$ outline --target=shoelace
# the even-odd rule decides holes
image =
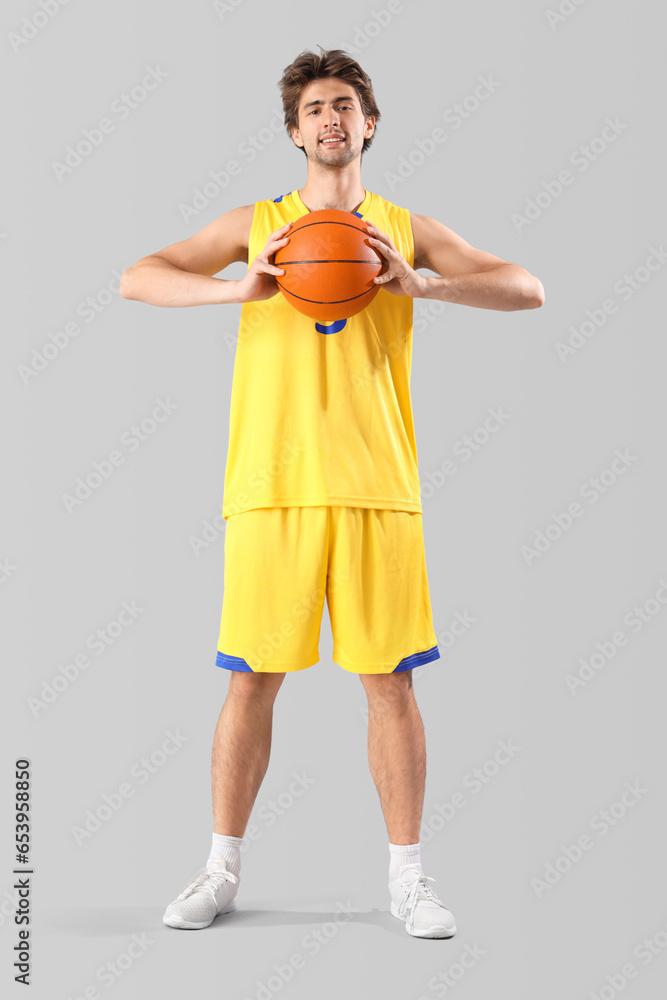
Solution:
[[[226,870],[214,871],[203,868],[197,874],[194,879],[185,886],[177,898],[184,899],[193,893],[196,889],[200,888],[210,893],[215,900],[215,893],[225,881],[229,880],[236,883],[239,879],[232,873]]]
[[[406,897],[398,908],[399,917],[406,919],[406,926],[410,931],[414,929],[414,924],[415,910],[419,899],[429,899],[444,907],[444,903],[439,898],[431,887],[426,883],[437,881],[433,878],[421,875],[412,882],[408,891]]]

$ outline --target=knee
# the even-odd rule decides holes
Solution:
[[[285,677],[285,673],[253,673],[234,671],[231,676],[227,695],[240,699],[270,701],[274,699]]]
[[[368,675],[360,675],[364,687],[368,698],[369,706],[383,709],[395,707],[400,708],[406,705],[414,697],[412,685],[412,670],[397,673]]]

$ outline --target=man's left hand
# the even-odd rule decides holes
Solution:
[[[415,297],[422,297],[426,284],[426,278],[415,271],[398,251],[389,237],[371,224],[366,222],[370,243],[385,260],[386,266],[385,272],[374,279],[375,284],[394,294]]]

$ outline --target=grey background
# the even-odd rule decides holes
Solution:
[[[4,634],[1,939],[2,980],[12,982],[13,761],[27,755],[33,769],[33,997],[98,995],[251,998],[297,953],[304,966],[269,994],[302,997],[481,998],[656,997],[667,979],[664,830],[664,653],[666,564],[663,267],[643,273],[627,302],[613,287],[667,238],[663,174],[663,25],[654,4],[588,1],[553,26],[546,15],[559,4],[403,1],[380,32],[365,28],[388,3],[272,4],[243,0],[218,13],[212,3],[68,3],[15,52],[9,40],[41,7],[12,1],[3,8],[6,150],[0,248],[6,290],[1,393],[4,415],[2,558],[11,566],[0,589]],[[388,912],[386,830],[366,759],[365,697],[360,681],[331,662],[332,637],[325,607],[318,665],[286,679],[276,702],[272,759],[251,820],[261,834],[244,852],[239,912],[199,934],[178,934],[160,924],[163,909],[208,856],[212,826],[209,768],[213,731],[230,676],[214,664],[222,599],[224,525],[197,556],[190,541],[220,517],[238,306],[162,309],[113,296],[89,323],[76,310],[138,258],[191,235],[228,209],[304,186],[307,163],[279,127],[252,163],[238,151],[281,110],[277,79],[300,50],[346,46],[371,76],[383,117],[361,171],[365,188],[446,224],[473,245],[524,266],[544,282],[547,303],[539,310],[508,313],[416,300],[412,390],[422,487],[495,407],[511,417],[443,486],[422,493],[427,561],[440,659],[414,672],[429,754],[422,846],[424,869],[456,916],[460,931],[451,941],[416,942]],[[160,399],[170,399],[178,408],[85,502],[69,514],[62,500]],[[124,600],[145,610],[37,716],[28,703],[86,648],[87,636],[115,619]],[[178,208],[234,157],[244,170],[188,222]],[[574,695],[565,680],[620,628],[629,642]],[[530,565],[521,549],[577,499],[585,513]],[[52,166],[105,116],[115,130],[61,181]],[[564,363],[555,348],[610,297],[619,309]],[[393,190],[386,175],[439,125],[448,139]],[[134,794],[80,845],[71,830],[128,780]],[[19,373],[66,323],[79,319],[81,330],[27,385]],[[511,218],[566,168],[574,181],[519,232]],[[594,504],[581,499],[581,485],[610,467],[618,448],[637,459]],[[124,120],[109,110],[120,95],[138,85],[150,65],[167,76]],[[500,85],[456,130],[442,118],[489,74]],[[607,117],[627,125],[583,171],[569,157],[601,135]],[[160,749],[168,730],[188,738],[142,784],[131,768]],[[126,952],[134,934],[145,935],[146,951],[109,984],[96,971]],[[521,749],[474,793],[468,775],[491,760],[503,740]],[[452,645],[446,633],[457,612],[477,619]],[[563,852],[585,834],[593,846],[568,868]],[[459,791],[467,803],[446,822],[435,809]],[[623,617],[647,602],[649,620],[634,633]],[[303,797],[288,798],[294,773],[313,779]],[[315,954],[304,937],[327,926],[331,935]],[[643,788],[633,805],[618,806],[627,781]],[[557,861],[563,871],[550,889],[535,885]],[[287,808],[271,826],[266,812],[280,795]],[[460,956],[475,947],[480,958],[461,976]],[[331,921],[341,903],[356,911],[337,928]],[[599,813],[614,806],[614,825],[601,834]]]

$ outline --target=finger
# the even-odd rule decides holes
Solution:
[[[369,223],[367,223],[369,230],[373,237],[377,237],[381,240],[391,244],[391,241],[387,234],[384,233]]]
[[[376,236],[369,237],[369,242],[383,245],[388,246],[395,251],[395,248],[389,237],[385,236],[385,235],[378,232]]]
[[[381,246],[382,246],[392,253],[398,253],[397,249],[392,242],[388,237],[383,238],[379,237],[376,242]]]
[[[267,246],[272,245],[286,238],[285,234],[288,227],[293,224],[290,222],[273,233],[270,234],[267,241]]]
[[[401,273],[397,273],[397,267],[389,263],[385,262],[386,269],[379,275],[378,274],[374,280],[382,283],[390,281],[395,278],[400,281],[407,276]]]
[[[368,241],[382,254],[388,257],[390,250],[393,249],[389,247],[380,240],[372,238]]]
[[[269,261],[265,258],[257,261],[257,267],[258,273],[265,273],[275,275],[281,275],[285,273],[285,271]]]
[[[289,241],[289,237],[284,237],[284,238],[276,240],[269,244],[267,248],[268,251],[265,257],[274,256],[278,249],[287,245]],[[271,272],[273,274],[279,274],[281,275],[285,273],[284,269],[279,268],[274,265],[269,264],[269,266],[273,268]]]
[[[269,241],[264,249],[263,257],[266,260],[271,257],[280,249],[286,247],[290,237],[285,237],[285,238]]]

